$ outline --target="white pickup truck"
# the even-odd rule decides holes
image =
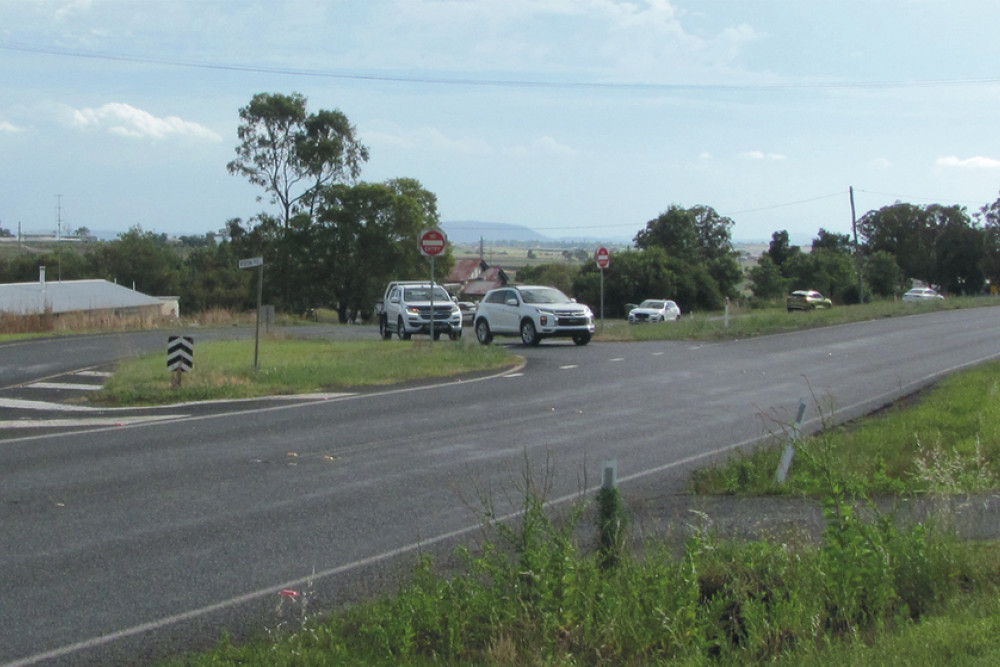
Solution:
[[[445,289],[438,284],[427,281],[393,281],[388,284],[382,301],[376,305],[375,313],[378,319],[380,335],[384,339],[390,339],[394,333],[402,340],[408,340],[414,334],[423,334],[432,335],[436,340],[444,332],[454,341],[462,336],[462,314],[459,307]],[[430,315],[433,306],[433,321]]]

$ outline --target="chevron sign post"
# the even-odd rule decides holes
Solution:
[[[181,382],[182,373],[190,371],[193,366],[193,352],[194,342],[193,337],[187,336],[168,336],[167,363],[168,370],[175,372],[175,377],[173,382],[174,386],[180,386]]]

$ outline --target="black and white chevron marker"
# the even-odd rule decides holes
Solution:
[[[193,337],[187,336],[168,336],[167,361],[167,366],[169,370],[186,372],[191,370],[193,366],[193,352],[194,342]]]

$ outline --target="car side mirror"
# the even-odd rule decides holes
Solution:
[[[518,306],[518,303],[516,298],[510,298],[505,301],[506,305],[514,307]]]

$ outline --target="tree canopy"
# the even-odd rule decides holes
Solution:
[[[239,112],[241,121],[238,131],[240,143],[236,148],[237,158],[226,165],[229,173],[243,175],[253,184],[263,187],[270,197],[270,201],[279,205],[284,226],[288,227],[293,216],[301,211],[312,215],[318,190],[329,184],[354,181],[359,177],[361,165],[369,158],[368,149],[357,140],[355,129],[340,110],[323,110],[310,114],[307,110],[307,99],[297,92],[290,95],[258,93]]]

